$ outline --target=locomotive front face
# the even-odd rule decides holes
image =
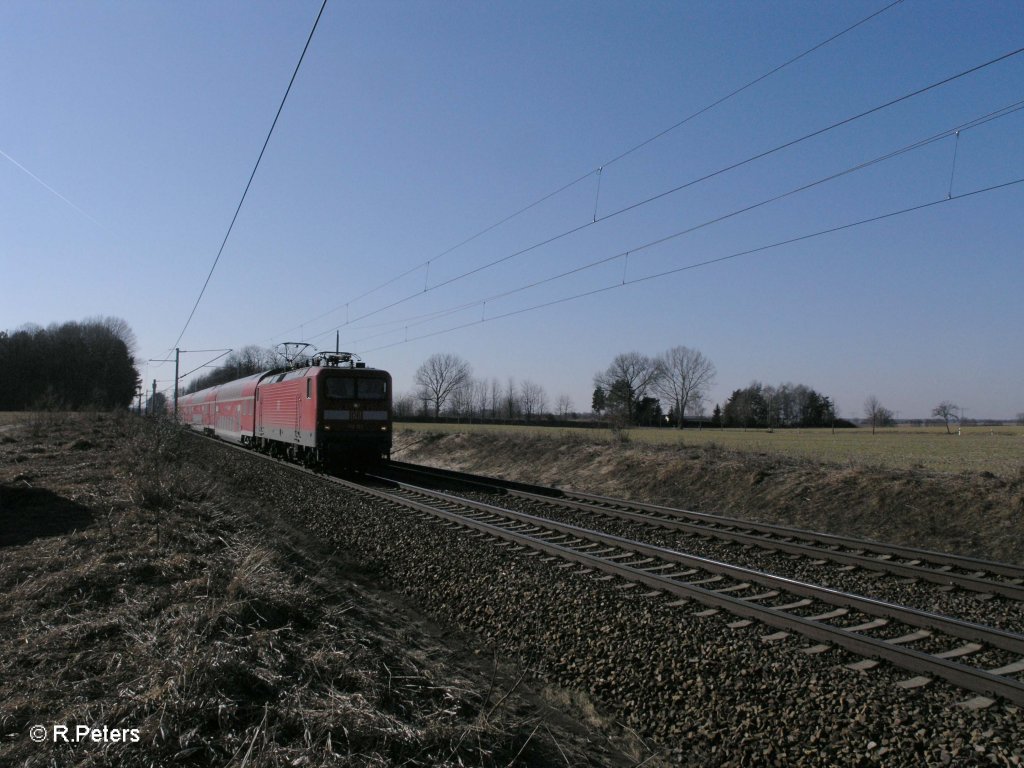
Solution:
[[[387,372],[369,369],[328,369],[322,371],[321,406],[321,423],[327,455],[338,461],[377,461],[390,455],[391,444],[391,379]]]

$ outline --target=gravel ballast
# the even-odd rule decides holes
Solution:
[[[738,544],[711,537],[696,536],[647,525],[510,497],[476,493],[461,493],[467,497],[485,503],[556,520],[578,526],[679,551],[684,553],[848,592],[979,623],[1018,633],[1024,633],[1024,603],[1010,598],[962,590],[944,590],[939,584],[921,580],[917,581],[860,569],[842,570],[835,562],[823,562],[807,557],[797,557],[768,549]]]
[[[519,554],[479,536],[324,485],[288,476],[285,469],[257,467],[243,457],[231,461],[238,486],[258,498],[282,498],[281,514],[356,557],[371,561],[389,583],[404,591],[429,614],[479,638],[481,649],[492,649],[520,664],[539,680],[585,693],[624,725],[655,744],[669,764],[692,765],[923,765],[1021,764],[1024,726],[1019,708],[1001,702],[977,711],[960,705],[974,696],[939,682],[908,691],[895,685],[910,674],[883,664],[867,672],[854,672],[843,665],[858,660],[836,649],[814,656],[799,652],[810,643],[794,635],[773,642],[774,630],[757,624],[737,629],[726,628],[732,618],[722,613],[705,617],[699,605],[670,606],[667,597],[646,597],[642,588],[625,589],[617,580],[599,581],[576,566],[563,568],[538,556]]]

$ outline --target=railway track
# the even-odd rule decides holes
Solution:
[[[740,629],[755,620],[782,631],[764,636],[769,642],[783,639],[792,632],[817,642],[803,649],[807,653],[820,653],[835,645],[866,658],[849,666],[865,671],[883,660],[918,674],[899,683],[906,688],[922,687],[937,677],[970,691],[1024,705],[1024,683],[1013,676],[1024,671],[1024,636],[943,616],[709,560],[425,488],[377,476],[388,488],[368,488],[365,484],[342,481],[357,490],[400,503],[409,508],[553,558],[557,558],[685,600],[669,604],[678,607],[692,600],[714,611],[725,610],[741,619],[727,626]],[[983,706],[989,701],[975,698],[970,705]],[[1002,659],[985,667],[986,659]]]
[[[837,564],[847,568],[860,568],[878,573],[930,582],[945,588],[958,588],[982,594],[997,595],[1024,602],[1024,568],[1010,564],[866,540],[761,523],[572,491],[514,482],[392,461],[388,467],[402,473],[473,485],[546,506],[552,506],[744,545]]]
[[[760,572],[469,499],[380,476],[366,475],[353,480],[322,475],[294,465],[281,465],[320,478],[364,496],[374,498],[457,529],[469,530],[482,539],[492,538],[522,556],[539,556],[554,568],[579,568],[578,574],[604,580],[622,579],[621,589],[643,587],[649,590],[635,593],[645,598],[667,596],[666,609],[685,609],[699,604],[695,616],[709,616],[723,612],[736,617],[725,625],[734,631],[761,624],[776,631],[763,635],[761,641],[771,644],[798,635],[814,641],[800,650],[811,655],[840,647],[862,658],[846,665],[864,672],[884,661],[914,674],[896,684],[913,689],[939,679],[978,695],[961,703],[971,708],[986,707],[998,699],[1024,706],[1024,635]]]

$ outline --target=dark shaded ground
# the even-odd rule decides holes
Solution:
[[[94,519],[88,508],[53,493],[46,489],[15,485],[0,485],[0,547],[26,543],[36,538],[63,535],[91,525]]]

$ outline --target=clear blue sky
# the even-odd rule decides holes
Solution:
[[[431,352],[458,352],[482,378],[531,379],[587,411],[595,375],[620,351],[660,352],[677,344],[701,349],[719,369],[712,403],[752,380],[803,382],[836,399],[842,415],[857,417],[869,393],[905,418],[926,416],[939,400],[954,400],[976,417],[1011,417],[1024,410],[1024,184],[644,282],[629,281],[1024,177],[1024,110],[646,250],[637,247],[863,163],[1024,99],[1024,54],[624,213],[609,214],[1024,47],[1022,3],[907,0],[623,159],[612,159],[888,4],[876,2],[345,2],[330,0],[213,278],[180,344],[183,349],[233,348],[301,338],[331,348],[339,326],[344,347],[393,372],[398,391],[411,390],[414,370]],[[162,358],[176,341],[209,271],[320,6],[320,2],[9,2],[0,5],[0,329],[114,314],[127,320],[139,338],[139,359]],[[586,179],[460,248],[449,248],[587,173]],[[635,253],[513,295],[475,302],[628,251]],[[442,282],[590,222],[589,227],[446,285]],[[500,315],[619,283],[613,290],[504,318]],[[143,377],[167,382],[173,367],[142,364]],[[424,322],[422,316],[465,304],[474,306]],[[362,294],[409,270],[409,275],[366,297]],[[187,355],[183,370],[202,364],[204,355]]]

